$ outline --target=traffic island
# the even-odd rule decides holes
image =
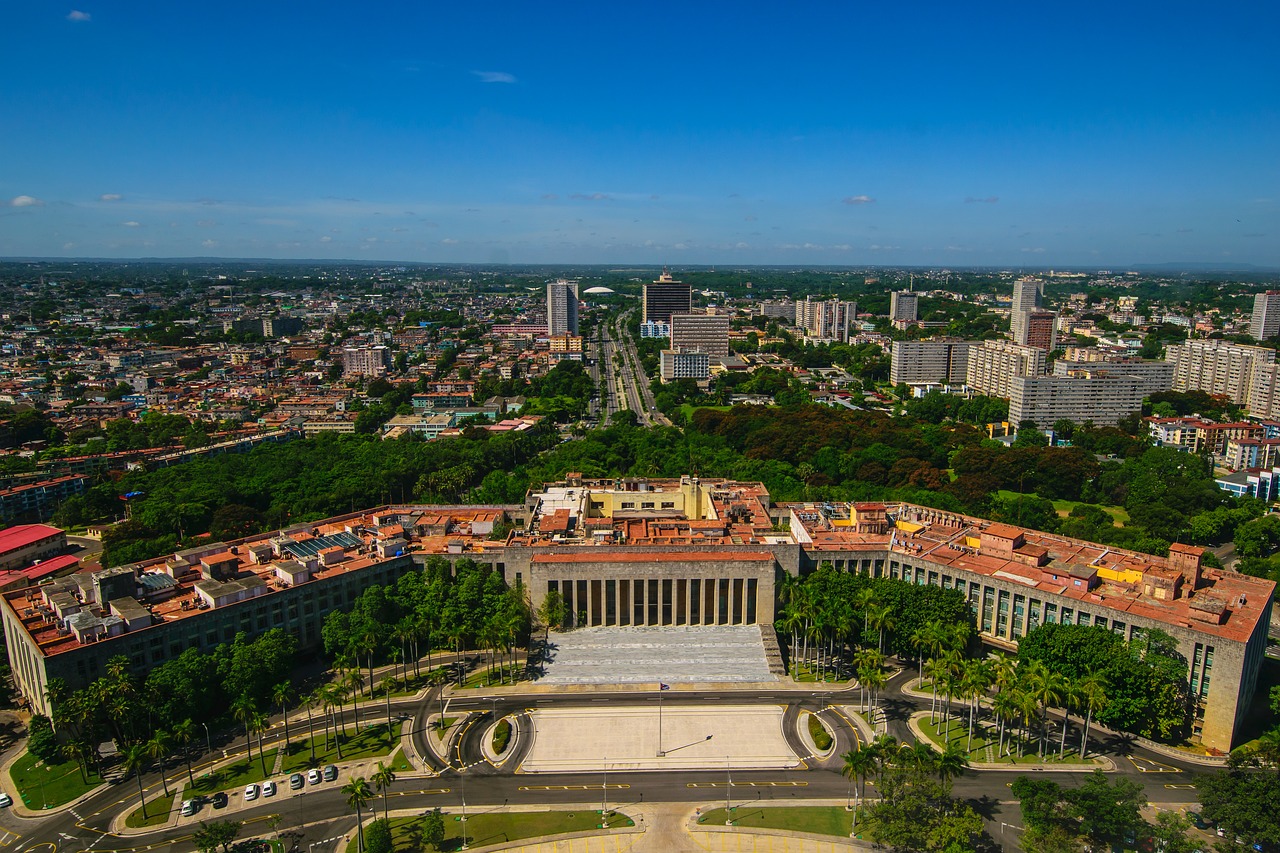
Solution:
[[[599,802],[594,809],[588,807],[571,811],[511,811],[473,810],[464,822],[467,848],[476,851],[504,849],[514,842],[535,839],[549,842],[587,837],[591,835],[638,832],[635,821],[625,813],[612,810],[602,819]],[[438,848],[430,842],[432,815],[391,818],[390,823],[393,849],[407,853],[426,853],[433,850],[454,851],[461,849],[464,835],[463,815],[460,811],[440,812],[443,824],[443,839]],[[345,853],[358,853],[358,840],[356,832],[351,830]]]
[[[1037,768],[1049,768],[1066,771],[1091,772],[1095,769],[1114,770],[1114,763],[1109,759],[1101,756],[1082,760],[1078,753],[1068,749],[1063,759],[1058,757],[1060,741],[1051,737],[1046,740],[1046,756],[1040,757],[1040,741],[1038,737],[1029,737],[1023,732],[1005,730],[1003,748],[998,730],[989,723],[975,721],[971,742],[967,713],[954,716],[944,725],[938,715],[931,723],[929,711],[915,712],[910,718],[909,727],[915,736],[939,752],[945,752],[948,743],[957,745],[964,751],[971,768],[985,770],[1023,770]]]

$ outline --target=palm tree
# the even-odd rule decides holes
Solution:
[[[857,781],[856,799],[853,808],[853,826],[857,824],[857,810],[862,800],[867,775],[876,768],[876,757],[874,749],[870,746],[860,747],[847,752],[842,756],[844,761],[842,772],[848,779]]]
[[[1061,704],[1064,716],[1061,735],[1059,757],[1061,761],[1065,756],[1065,748],[1071,709],[1078,708],[1082,698],[1077,681],[1070,678],[1064,677],[1064,686]]]
[[[1005,730],[1007,722],[1015,717],[1018,712],[1019,704],[1014,686],[1010,685],[998,691],[992,701],[992,708],[997,718],[999,730],[998,749],[998,755],[1003,755]]]
[[[1043,759],[1046,745],[1049,708],[1061,702],[1066,684],[1065,678],[1061,673],[1053,671],[1035,661],[1039,665],[1032,668],[1028,675],[1028,690],[1041,707],[1041,731],[1039,755]]]
[[[969,719],[967,751],[971,751],[975,718],[980,698],[985,695],[991,684],[992,678],[991,668],[987,661],[981,660],[968,660],[963,668],[962,683],[964,691],[971,699]]]
[[[290,744],[290,732],[288,718],[288,705],[293,697],[293,689],[290,681],[286,680],[272,687],[272,701],[281,707],[285,730],[285,753],[289,754]]]
[[[939,657],[934,657],[927,662],[924,668],[931,681],[932,693],[930,716],[930,723],[935,725],[935,710],[938,706],[939,685],[947,676],[949,669],[948,662]]]
[[[133,773],[137,775],[141,808],[145,820],[147,816],[145,794],[142,783],[141,775],[147,759],[147,750],[144,744],[135,743],[127,747],[123,756],[123,763],[126,774]]]
[[[174,726],[173,735],[175,741],[181,748],[188,771],[190,784],[194,788],[194,779],[191,766],[189,745],[196,738],[194,720],[187,718]]]
[[[868,748],[875,758],[877,778],[877,782],[882,781],[884,771],[892,762],[892,757],[898,749],[898,743],[896,738],[887,734],[881,734],[875,738]]]
[[[268,775],[262,741],[263,734],[269,729],[268,718],[265,714],[258,712],[253,715],[250,722],[250,726],[258,741],[258,752],[261,765],[264,776]]]
[[[1082,760],[1087,759],[1087,739],[1092,716],[1097,712],[1105,708],[1109,700],[1107,693],[1109,686],[1106,678],[1102,674],[1095,672],[1082,677],[1077,685],[1083,705],[1087,712],[1086,720],[1082,734],[1080,755]]]
[[[792,679],[799,679],[798,633],[803,624],[803,619],[796,608],[788,606],[783,612],[779,624],[783,631],[790,633],[791,639],[789,650],[789,655],[792,666]]]
[[[353,713],[356,732],[358,737],[360,726],[358,703],[360,695],[364,686],[364,677],[357,666],[345,674],[342,685],[350,694],[353,707]]]
[[[952,778],[962,775],[969,766],[967,751],[960,750],[957,743],[947,744],[946,749],[941,753],[936,755],[933,760],[933,769],[943,783],[948,784]]]
[[[233,717],[244,725],[246,733],[246,738],[250,761],[252,757],[252,749],[251,724],[253,717],[257,712],[256,705],[248,693],[244,693],[231,704],[231,709]]]
[[[357,817],[358,841],[358,851],[364,851],[364,843],[362,810],[372,799],[373,793],[367,781],[362,777],[355,777],[340,790],[347,796],[347,805],[355,810]]]
[[[862,640],[865,641],[866,634],[869,630],[869,612],[876,602],[876,597],[875,590],[869,585],[859,589],[854,593],[853,600],[855,608],[863,613],[864,619],[863,635]]]
[[[389,819],[389,810],[387,796],[387,789],[396,779],[396,775],[391,768],[382,761],[377,761],[376,770],[371,776],[370,780],[375,788],[381,793],[384,806],[384,819]]]
[[[157,761],[162,781],[163,792],[165,797],[169,796],[164,765],[164,761],[172,750],[172,739],[168,733],[163,730],[156,730],[151,740],[147,742],[146,747],[148,755]]]
[[[311,761],[314,765],[315,759],[315,742],[313,720],[312,712],[315,706],[323,704],[318,691],[314,691],[304,696],[304,703],[307,711],[308,731],[308,742],[310,746]],[[327,718],[326,720],[326,741],[327,739]]]

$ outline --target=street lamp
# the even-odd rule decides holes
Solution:
[[[207,723],[202,722],[201,724],[204,729],[206,733],[207,741],[208,752],[211,754],[213,752],[211,742],[211,738]]]
[[[467,809],[465,795],[465,772],[459,771],[461,783],[461,793],[463,813],[461,818],[462,828],[462,838],[463,842],[460,849],[465,850],[469,849],[467,834]]]

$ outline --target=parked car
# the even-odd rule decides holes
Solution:
[[[306,785],[304,776],[300,773],[293,773],[290,777],[289,781],[290,783],[290,788],[295,790],[303,788]]]
[[[244,799],[246,802],[256,800],[260,792],[259,786],[255,783],[246,786],[244,793]]]
[[[0,792],[0,807],[7,807],[13,804],[12,798],[6,793]]]
[[[325,781],[333,781],[337,779],[339,772],[337,766],[332,764],[325,767],[323,773],[323,777]]]
[[[187,799],[182,802],[181,807],[181,816],[192,816],[198,811],[199,807],[198,801],[194,799]]]
[[[321,770],[312,768],[314,769],[309,770],[307,774],[307,780],[310,785],[318,785],[321,781]]]
[[[269,780],[262,783],[262,797],[271,797],[275,795],[277,791],[277,784],[273,781]]]
[[[228,805],[229,797],[225,792],[218,792],[212,796],[212,804],[214,809],[221,809]]]

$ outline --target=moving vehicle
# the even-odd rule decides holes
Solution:
[[[0,792],[0,807],[6,807],[10,806],[13,802],[11,797],[6,793]]]

